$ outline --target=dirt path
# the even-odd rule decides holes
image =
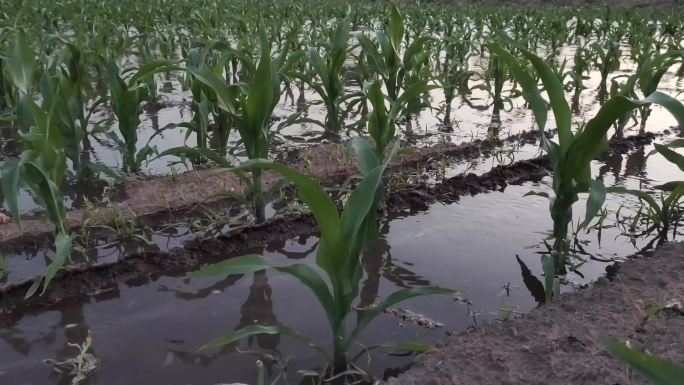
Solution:
[[[669,243],[649,255],[622,263],[613,279],[600,278],[593,286],[565,295],[517,320],[487,326],[448,338],[444,346],[434,352],[421,355],[410,370],[388,381],[387,385],[534,385],[634,385],[648,384],[637,374],[631,372],[625,364],[613,358],[603,347],[601,339],[608,336],[631,342],[632,346],[680,363],[684,363],[684,312],[673,308],[663,309],[666,304],[676,301],[684,302],[684,243]]]

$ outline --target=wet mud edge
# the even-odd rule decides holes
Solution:
[[[83,221],[88,220],[91,225],[110,225],[119,213],[152,228],[157,228],[165,224],[197,218],[202,215],[195,210],[200,203],[216,209],[230,208],[234,201],[229,198],[216,198],[227,191],[240,195],[245,193],[245,187],[233,173],[218,173],[211,169],[185,172],[176,176],[158,177],[135,176],[115,186],[110,207],[95,207],[91,209],[74,209],[67,212],[70,230],[77,230]],[[442,143],[427,147],[406,147],[395,157],[387,174],[426,168],[445,160],[453,162],[490,155],[506,144],[536,144],[539,139],[539,131],[529,131],[503,138],[480,139],[460,144]],[[356,165],[346,158],[346,143],[329,143],[284,151],[276,157],[275,161],[315,177],[321,183],[327,186],[339,185],[357,173]],[[0,252],[11,253],[21,251],[26,247],[43,248],[52,245],[52,226],[36,214],[24,218],[21,230],[12,222],[0,224]],[[266,187],[276,183],[280,176],[275,173],[266,173],[264,183]]]
[[[410,369],[395,378],[391,378],[383,385],[473,385],[477,384],[534,385],[562,384],[567,385],[647,385],[647,381],[609,353],[601,342],[604,337],[612,337],[624,342],[628,340],[633,348],[663,357],[679,364],[684,363],[684,313],[681,308],[666,307],[666,304],[684,300],[684,243],[667,243],[653,252],[612,266],[617,271],[610,279],[600,278],[590,287],[563,295],[558,299],[544,305],[517,319],[488,325],[449,337],[438,350],[420,355]]]
[[[181,276],[206,264],[245,254],[267,244],[282,244],[286,241],[300,236],[317,235],[317,225],[310,214],[298,214],[277,218],[260,225],[243,227],[212,239],[191,239],[181,247],[172,249],[167,252],[153,251],[130,255],[113,263],[90,266],[66,267],[57,274],[44,294],[25,299],[25,294],[32,284],[32,280],[0,288],[0,326],[12,323],[26,314],[40,312],[75,301],[97,300],[117,293],[120,284],[131,286],[142,286],[163,276]],[[495,167],[482,175],[470,174],[455,176],[433,185],[424,184],[408,185],[398,188],[390,188],[382,208],[384,216],[388,218],[420,212],[437,202],[446,204],[458,201],[461,196],[472,195],[492,191],[503,191],[507,185],[541,180],[550,173],[550,162],[546,156]],[[649,134],[629,137],[611,143],[611,151],[621,152],[652,142],[654,135]]]

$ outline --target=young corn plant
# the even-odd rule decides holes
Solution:
[[[382,79],[389,101],[394,102],[407,90],[412,87],[426,84],[426,78],[425,73],[427,61],[430,55],[430,50],[426,48],[430,39],[426,37],[414,36],[413,40],[402,50],[402,41],[409,41],[409,35],[405,29],[403,17],[394,3],[390,8],[389,22],[385,29],[375,33],[376,43],[364,34],[359,34],[357,37],[367,61],[370,70]],[[404,109],[407,116],[424,106],[421,100],[422,94],[416,94],[412,100],[406,100],[407,106],[412,107]]]
[[[646,212],[639,211],[633,220],[633,224],[644,219],[648,227],[643,231],[641,235],[651,234],[655,231],[656,237],[646,247],[651,247],[656,240],[659,244],[668,240],[668,233],[674,228],[676,234],[676,227],[682,217],[683,212],[682,203],[684,196],[684,181],[673,181],[654,187],[661,192],[659,199],[644,191],[615,187],[608,189],[608,191],[614,193],[629,194],[638,198],[646,207]],[[667,145],[655,144],[655,150],[651,152],[648,156],[658,153],[670,162],[676,165],[680,170],[684,171],[684,157],[673,149],[684,147],[684,140],[677,139]]]
[[[188,80],[193,98],[193,103],[191,107],[194,116],[190,122],[179,125],[188,128],[188,134],[195,132],[197,139],[197,145],[200,150],[208,150],[210,143],[219,155],[226,157],[228,150],[228,141],[233,125],[228,112],[220,108],[216,94],[210,87],[198,80],[188,71]],[[191,68],[205,68],[213,72],[218,76],[222,73],[228,60],[234,55],[221,51],[220,56],[212,58],[214,62],[212,66],[207,65],[208,57],[212,51],[226,48],[215,42],[201,48],[192,48],[187,55],[187,66]],[[209,132],[212,134],[210,139]]]
[[[595,66],[599,69],[601,77],[599,88],[599,97],[602,101],[607,94],[607,81],[609,74],[619,69],[620,67],[620,59],[621,55],[619,39],[615,40],[609,38],[604,47],[598,43],[594,43],[591,47],[595,53]]]
[[[387,98],[382,91],[382,84],[378,81],[374,81],[368,88],[366,92],[366,98],[370,101],[373,108],[367,119],[367,123],[368,131],[375,144],[375,156],[380,162],[388,156],[387,149],[395,138],[398,121],[405,115],[405,111],[410,101],[436,87],[423,84],[418,84],[411,87],[401,94],[397,100],[386,102]],[[389,103],[389,109],[386,107]]]
[[[350,364],[349,350],[353,341],[357,339],[366,327],[387,308],[407,299],[419,296],[435,294],[454,295],[455,291],[437,287],[426,287],[402,289],[393,293],[372,309],[359,316],[355,328],[347,331],[347,322],[358,298],[363,274],[362,253],[365,247],[376,238],[379,232],[377,209],[383,195],[382,177],[388,162],[379,162],[369,144],[357,137],[351,146],[357,151],[360,171],[362,178],[347,200],[340,214],[335,204],[322,187],[309,177],[285,166],[262,160],[251,161],[241,167],[251,169],[258,168],[277,171],[298,187],[300,199],[309,207],[321,230],[321,238],[316,254],[317,269],[305,264],[294,264],[286,266],[277,266],[261,256],[249,255],[232,259],[205,267],[189,276],[194,277],[207,277],[249,273],[271,268],[292,276],[311,290],[324,310],[333,335],[332,354],[310,342],[306,337],[285,326],[269,326],[251,325],[218,338],[205,344],[202,348],[215,348],[236,342],[245,337],[257,334],[280,334],[303,340],[323,356],[332,367],[332,374],[338,374],[346,371]]]
[[[448,131],[452,130],[452,120],[451,116],[452,108],[452,103],[457,91],[462,95],[469,93],[468,82],[471,77],[474,73],[468,70],[468,62],[471,57],[475,55],[470,38],[472,31],[467,31],[464,36],[455,37],[451,35],[452,30],[448,29],[445,38],[442,43],[442,49],[444,56],[436,76],[436,80],[442,89],[445,97],[444,106],[444,110],[443,127]],[[442,52],[438,50],[437,55],[438,66],[440,64],[439,56]]]
[[[125,171],[134,172],[140,171],[142,163],[155,152],[149,145],[145,145],[142,149],[138,150],[138,132],[143,102],[147,101],[151,95],[147,79],[156,73],[172,70],[176,65],[171,61],[162,61],[145,64],[136,71],[128,70],[121,74],[118,66],[115,61],[110,61],[108,65],[110,96],[111,105],[118,122],[118,133],[109,131],[108,135],[118,146],[123,158],[123,167]]]
[[[641,64],[635,74],[628,77],[624,84],[614,87],[620,90],[617,93],[624,96],[634,98],[644,97],[651,94],[656,91],[663,77],[670,67],[684,61],[684,50],[672,50],[661,54],[646,58]],[[640,131],[644,131],[646,123],[651,111],[650,105],[645,105],[638,108],[640,118]],[[630,112],[621,118],[616,125],[616,136],[622,136],[624,128],[629,119],[634,116],[634,112]]]
[[[350,31],[349,22],[345,19],[340,19],[331,40],[332,41],[322,44],[322,48],[326,51],[322,58],[317,48],[310,48],[308,54],[308,62],[313,72],[320,80],[320,84],[310,77],[303,74],[298,74],[321,98],[327,110],[325,122],[308,120],[324,128],[326,132],[337,136],[344,127],[345,109],[341,106],[345,99],[345,91],[343,67],[348,53],[348,42]]]
[[[205,67],[195,68],[188,68],[196,80],[200,81],[213,90],[216,95],[218,107],[229,114],[232,121],[239,133],[248,159],[267,159],[271,143],[273,120],[273,112],[280,98],[281,77],[278,71],[284,58],[280,57],[274,60],[271,56],[270,44],[265,34],[261,33],[261,53],[258,66],[244,58],[246,67],[251,69],[251,76],[247,84],[243,86],[237,84],[229,85],[212,71]],[[251,174],[251,180],[245,179],[248,185],[257,222],[263,222],[265,218],[266,196],[263,190],[263,168],[255,167],[249,170]]]
[[[18,195],[21,188],[28,189],[36,203],[45,210],[48,219],[54,227],[55,247],[55,256],[41,277],[37,279],[26,294],[27,299],[35,293],[43,282],[43,293],[58,271],[69,261],[72,243],[74,238],[68,231],[66,213],[60,188],[65,175],[67,166],[62,143],[62,136],[55,122],[55,117],[58,104],[54,102],[47,108],[36,105],[30,95],[25,95],[19,103],[17,115],[20,128],[19,135],[24,147],[19,159],[6,160],[1,164],[2,188],[7,205],[17,224],[21,229],[21,219]]]
[[[607,132],[615,121],[631,110],[653,103],[661,105],[677,118],[680,125],[684,124],[684,106],[675,99],[663,93],[655,92],[643,99],[636,100],[618,96],[607,101],[593,118],[580,131],[573,133],[571,126],[571,113],[561,81],[546,62],[527,50],[520,49],[521,54],[532,64],[533,72],[521,61],[498,44],[489,44],[488,47],[503,60],[522,87],[523,95],[529,104],[535,117],[536,124],[543,133],[547,122],[547,104],[541,95],[534,74],[540,78],[548,96],[558,132],[558,143],[553,142],[542,135],[542,146],[549,156],[553,170],[553,195],[542,193],[531,193],[549,198],[551,218],[553,222],[553,246],[550,254],[542,257],[545,277],[546,296],[550,298],[559,294],[559,277],[567,272],[565,267],[570,251],[570,243],[568,234],[569,226],[572,221],[572,207],[578,200],[578,193],[589,193],[585,218],[580,227],[587,226],[601,208],[605,199],[606,189],[601,180],[592,180],[590,164],[593,159],[607,149]]]

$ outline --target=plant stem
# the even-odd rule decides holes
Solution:
[[[257,167],[252,169],[252,190],[254,206],[256,222],[259,223],[263,223],[265,220],[265,203],[263,191],[262,180],[263,170]]]

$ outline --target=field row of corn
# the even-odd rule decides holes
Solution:
[[[266,221],[265,209],[278,191],[264,188],[264,171],[275,171],[297,187],[299,196],[318,222],[321,232],[315,269],[306,265],[275,266],[259,256],[237,257],[203,269],[193,275],[241,274],[273,267],[296,278],[313,291],[324,309],[334,336],[331,352],[315,347],[331,364],[331,373],[352,375],[348,351],[364,327],[387,308],[410,297],[454,292],[437,286],[399,290],[358,319],[356,328],[348,332],[347,321],[356,301],[363,272],[361,252],[378,233],[378,208],[383,199],[383,174],[399,147],[400,139],[411,134],[411,119],[426,110],[438,111],[441,131],[451,131],[459,118],[454,102],[476,93],[487,95],[482,113],[495,115],[519,97],[534,116],[534,129],[555,132],[555,141],[542,135],[542,147],[552,161],[553,193],[535,193],[547,197],[554,228],[549,240],[549,253],[543,256],[544,282],[547,300],[559,295],[560,280],[566,274],[573,234],[582,229],[590,230],[601,213],[607,193],[633,194],[645,204],[645,216],[659,234],[665,235],[679,220],[684,180],[663,184],[661,200],[644,192],[609,186],[592,176],[590,163],[606,150],[609,137],[620,137],[632,126],[644,130],[654,104],[663,107],[684,128],[683,89],[659,91],[661,80],[671,72],[684,77],[684,31],[681,11],[548,8],[526,9],[386,5],[206,0],[163,0],[135,1],[67,0],[59,2],[0,0],[0,113],[4,128],[21,147],[18,154],[2,154],[2,197],[17,226],[22,226],[19,194],[27,191],[54,227],[55,257],[26,296],[44,292],[61,268],[69,263],[73,249],[81,240],[68,228],[63,185],[100,176],[112,182],[139,171],[147,161],[163,158],[236,173],[250,191],[243,200],[256,223]],[[268,160],[278,153],[279,134],[285,127],[302,124],[319,127],[326,139],[347,140],[358,165],[358,178],[341,211],[326,191],[309,176]],[[163,84],[177,81],[190,97],[191,120],[161,127],[156,134],[178,130],[195,144],[160,150],[139,138],[143,109],[164,100]],[[325,118],[318,120],[296,112],[279,120],[275,109],[298,88],[317,94],[315,103],[325,107]],[[599,74],[599,112],[580,121],[574,113],[591,74]],[[223,346],[251,334],[278,333],[305,339],[289,328],[272,326],[250,326],[208,343],[208,347]],[[122,167],[118,170],[83,155],[92,149],[91,141],[108,141],[118,150]],[[684,145],[683,138],[656,147],[657,153],[684,170],[684,157],[674,150]],[[573,207],[581,194],[589,194],[584,221],[573,225]],[[631,71],[615,75],[626,64]]]

